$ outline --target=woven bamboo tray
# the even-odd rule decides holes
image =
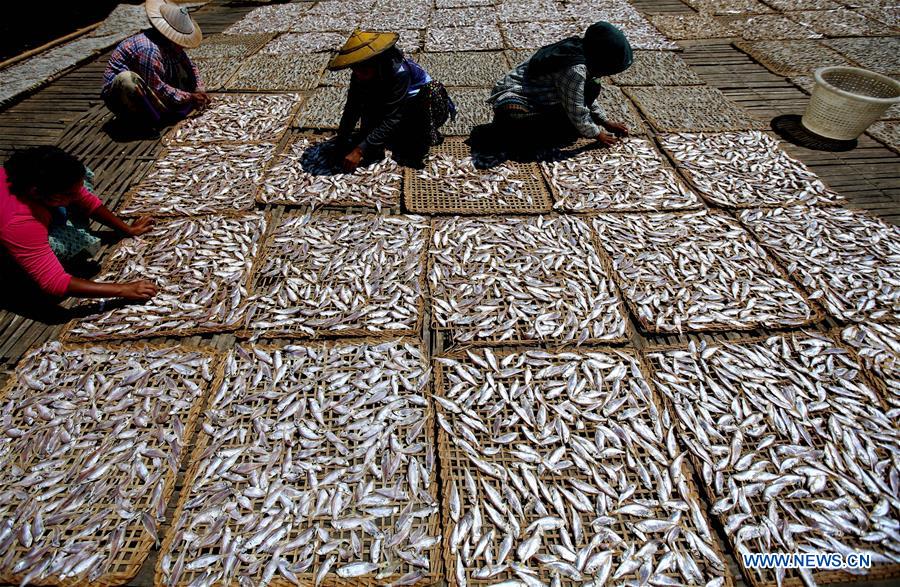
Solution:
[[[829,66],[841,66],[852,65],[838,53],[813,40],[788,40],[786,41],[737,41],[734,45],[774,73],[783,76],[808,75],[817,68]]]
[[[245,57],[223,57],[221,58],[202,58],[194,59],[193,62],[197,67],[200,73],[200,78],[204,85],[206,91],[219,91],[223,89],[244,61]]]
[[[338,129],[347,96],[347,89],[343,87],[328,87],[318,87],[309,95],[299,113],[292,123],[293,127],[316,129]]]
[[[618,86],[653,86],[657,85],[670,86],[705,85],[705,83],[694,72],[678,55],[668,51],[634,51],[634,61],[628,69],[621,73],[611,76],[611,81]]]
[[[512,167],[517,172],[510,178],[522,182],[521,191],[532,199],[532,204],[524,200],[518,203],[509,202],[505,203],[498,202],[496,193],[476,200],[464,199],[458,195],[445,191],[440,182],[420,177],[420,171],[412,168],[404,168],[404,202],[407,209],[412,212],[430,214],[489,214],[512,213],[538,213],[551,211],[551,201],[541,177],[540,171],[536,163],[525,163],[507,162],[503,164]],[[458,159],[470,157],[469,147],[459,138],[445,139],[443,144],[431,149],[431,155],[445,155]]]
[[[636,104],[651,125],[659,132],[687,132],[694,131],[717,132],[736,130],[746,130],[766,128],[765,124],[734,104],[718,89],[705,86],[671,86],[669,87],[639,87],[625,88],[625,92]]]
[[[613,277],[633,317],[643,332],[651,334],[670,334],[686,332],[739,331],[765,327],[772,328],[798,327],[818,322],[824,318],[817,304],[812,303],[801,291],[775,260],[774,255],[769,256],[733,218],[724,214],[706,211],[691,211],[644,215],[598,215],[594,220],[595,247],[610,259]],[[613,229],[630,216],[640,219],[656,220],[674,227],[683,218],[716,218],[728,225],[728,229],[708,222],[707,228],[720,234],[715,235],[719,241],[730,238],[725,231],[730,229],[740,229],[743,244],[753,251],[753,258],[760,260],[741,272],[755,277],[751,287],[768,286],[774,288],[780,288],[781,292],[795,294],[795,301],[804,303],[809,309],[809,315],[803,319],[780,316],[756,318],[752,316],[730,320],[709,321],[691,325],[689,315],[676,314],[666,318],[662,325],[650,319],[659,317],[660,309],[651,318],[644,315],[634,296],[650,295],[651,291],[661,296],[667,292],[650,290],[656,284],[643,279],[635,283],[627,279],[616,269],[615,256],[622,252],[624,269],[644,264],[656,266],[657,261],[652,254],[654,247],[642,242],[644,248],[636,247],[634,252],[641,251],[638,255],[629,256],[625,245],[609,240],[605,240],[598,227],[601,220],[606,220]],[[661,242],[656,233],[651,231],[648,240],[659,242],[658,249],[668,252],[686,241],[693,241],[692,226],[686,225],[683,233],[676,238]],[[728,275],[732,272],[738,274],[742,261],[734,261],[734,265],[727,267],[720,262],[719,270]],[[701,242],[697,248],[703,248],[707,254],[716,254],[716,242]],[[744,307],[733,305],[720,311],[741,309],[746,312],[753,308],[748,302]],[[681,280],[681,287],[690,287],[692,278],[686,277]],[[685,265],[690,266],[692,262],[686,260]],[[646,259],[642,261],[639,257],[645,255]],[[773,278],[781,282],[771,282]],[[707,318],[700,315],[695,318]]]
[[[448,120],[439,130],[446,136],[468,136],[474,127],[490,123],[493,118],[493,111],[487,100],[490,95],[490,90],[486,88],[447,87],[448,94],[457,107],[457,117],[455,121]]]
[[[707,13],[718,16],[722,15],[745,14],[762,14],[774,12],[771,8],[759,0],[684,0],[684,2],[696,10],[701,13]]]
[[[464,494],[464,470],[470,473],[481,491],[482,484],[492,485],[502,495],[502,483],[478,469],[442,426],[438,426],[438,443],[443,491],[443,527],[446,534],[451,534],[455,524],[451,516],[450,498],[451,494],[450,484],[456,484],[461,498]],[[644,447],[630,443],[629,450],[635,451],[634,461],[623,453],[602,458],[604,469],[622,474],[624,485],[635,487],[635,492],[627,499],[650,505],[659,499],[658,492],[646,487],[635,468],[635,462],[647,463],[655,460]],[[471,445],[485,448],[484,462],[515,471],[522,460],[510,453],[512,447],[492,441],[492,435],[473,428],[474,438],[465,439]],[[571,479],[590,485],[595,483],[594,477],[572,466],[561,475],[555,475],[549,472],[539,473],[538,480],[551,486],[563,486]],[[650,379],[639,355],[632,350],[603,347],[582,348],[583,353],[609,353],[616,357],[629,357],[638,368],[644,381],[649,383]],[[641,538],[636,536],[626,523],[628,514],[620,514],[607,526],[626,542],[641,543]],[[448,398],[448,382],[445,375],[449,368],[438,359],[435,364],[435,395]],[[448,539],[444,545],[444,558],[450,587],[461,587],[455,573],[456,559]],[[483,586],[494,585],[506,579],[515,579],[516,575],[508,570],[488,579],[477,579],[471,576],[471,569],[465,569],[468,585]],[[688,498],[697,505],[701,502],[688,461],[684,461],[681,469],[686,485]],[[490,420],[494,422],[506,422],[520,419],[508,404],[496,412],[492,410]],[[443,355],[475,367],[464,351]],[[649,386],[642,389],[650,396],[651,409],[658,412],[660,403]],[[558,530],[551,530],[544,533],[542,540],[546,543],[560,540]],[[500,361],[517,351],[504,347],[495,351],[496,360]],[[686,543],[683,532],[675,543],[687,552],[696,551]],[[712,548],[720,560],[726,561],[713,532]],[[724,579],[723,586],[733,586],[732,578],[726,567],[719,575]],[[454,416],[437,403],[437,417],[449,419]],[[593,435],[590,428],[579,428],[572,433],[592,439]],[[591,524],[584,524],[585,537],[582,542],[588,543],[592,531]],[[538,514],[527,514],[521,528],[538,518]],[[563,578],[561,584],[568,586],[582,585],[579,581]],[[551,446],[564,444],[558,440],[548,439],[552,444],[540,447],[549,453]],[[550,585],[550,573],[542,572],[538,579]],[[496,550],[501,538],[496,536],[488,547]],[[619,578],[623,582],[636,579],[636,575],[629,574]],[[609,423],[591,420],[583,423],[598,426]],[[622,556],[622,549],[614,546],[615,556]],[[708,571],[710,567],[702,557],[697,557]],[[493,525],[491,520],[486,517],[484,524],[489,528]],[[532,444],[520,436],[519,444]],[[548,553],[543,544],[537,554]],[[664,454],[667,448],[661,445],[658,450]],[[517,551],[514,543],[510,557]],[[631,385],[622,385],[623,389],[631,389]],[[508,383],[514,377],[501,379]],[[547,503],[547,509],[553,512],[553,508]],[[530,385],[541,385],[533,380]],[[557,351],[547,350],[548,355]],[[592,517],[586,514],[588,523]],[[464,505],[462,515],[467,512]],[[642,399],[637,402],[644,405]],[[572,358],[571,349],[568,356]]]
[[[213,96],[212,104],[204,111],[195,113],[180,122],[166,134],[163,140],[164,145],[187,143],[239,142],[244,143],[260,142],[276,143],[287,130],[289,124],[302,102],[301,95],[289,93],[277,94],[220,94]]]
[[[884,339],[887,344],[882,348],[876,348],[870,341],[869,333],[873,331],[872,326],[864,324],[856,324],[845,328],[839,327],[832,329],[830,333],[833,339],[841,342],[860,365],[864,366],[874,387],[878,390],[886,406],[895,414],[900,408],[900,357],[895,349],[900,348],[900,326],[893,324],[878,325],[885,331],[876,333],[880,337]],[[855,332],[861,331],[867,333],[861,343],[853,340]],[[880,361],[871,356],[873,352],[879,352]]]
[[[265,320],[270,317],[265,308],[252,303],[243,329],[238,335],[246,337],[254,336],[264,338],[291,337],[297,339],[364,337],[385,337],[416,336],[421,334],[424,321],[426,282],[425,271],[430,230],[429,226],[420,231],[420,251],[417,264],[418,278],[413,280],[418,290],[413,296],[416,316],[415,324],[410,328],[383,328],[367,325],[363,315],[354,322],[342,323],[339,328],[313,328],[314,332],[311,336],[308,331],[309,327],[300,322],[263,328],[253,326],[254,319]],[[275,251],[277,237],[284,236],[284,226],[302,219],[304,215],[296,211],[283,217],[278,225],[272,229],[262,250],[253,281],[254,296],[274,295],[272,291],[282,287],[286,275],[306,275],[314,271],[308,264],[316,261],[312,254],[300,255],[293,264],[289,262],[291,256],[285,252]],[[377,290],[367,294],[360,292],[366,299],[364,307],[375,306],[374,310],[389,310],[410,300],[400,299],[390,305],[391,296],[386,296]],[[416,243],[397,244],[401,248],[389,255],[390,251],[384,251],[388,262],[397,255],[396,279],[405,279],[411,271],[409,259],[402,259],[403,252]],[[352,216],[336,213],[318,213],[314,218],[325,218],[338,222],[345,222],[349,225],[355,220]],[[279,265],[272,275],[266,275],[269,255],[278,255],[286,261],[284,266]],[[345,259],[343,265],[372,264],[375,260]],[[286,308],[275,305],[271,310],[280,316]],[[297,308],[304,301],[311,307],[315,301],[298,299]],[[391,270],[390,266],[373,267],[374,271]],[[323,232],[311,222],[309,230]],[[335,271],[335,282],[332,286],[344,285],[337,281],[339,274]],[[336,253],[329,261],[338,261],[340,254]],[[348,309],[347,313],[353,314],[360,310]],[[373,231],[376,217],[371,214]],[[374,242],[371,248],[380,246],[380,242]],[[330,309],[323,302],[321,310]],[[390,216],[391,221],[398,220],[397,216]],[[263,316],[257,315],[257,308]],[[361,221],[366,217],[359,215]],[[422,223],[425,219],[417,218]]]
[[[900,565],[874,565],[866,575],[853,575],[840,571],[822,571],[811,574],[817,584],[850,583],[865,581],[875,582],[897,578],[900,574]],[[766,573],[762,577],[754,570],[746,568],[742,556],[734,555],[744,578],[753,587],[777,587],[779,583],[770,569],[762,572]],[[806,499],[778,496],[778,503],[788,503],[795,508],[807,506],[811,499],[837,499],[846,494],[846,490],[837,491],[832,488],[827,488]],[[647,347],[642,352],[651,373],[655,376],[656,368],[651,357],[652,353],[664,353],[668,351],[686,352],[689,348],[684,345],[663,345]],[[676,423],[677,436],[682,447],[687,449],[688,458],[699,475],[703,469],[704,463],[689,447]],[[767,511],[767,503],[758,495],[746,498],[755,516],[764,517]],[[786,577],[780,584],[784,587],[804,587],[809,584],[800,578],[796,571],[786,570]],[[734,345],[763,343],[770,337],[750,337],[734,340],[723,340],[722,344]],[[719,499],[711,485],[700,483],[706,503],[715,504]],[[857,378],[862,385],[877,389],[864,371],[857,371]],[[659,399],[675,417],[674,405],[671,398],[659,392]],[[825,449],[821,437],[817,436],[813,438],[813,448],[820,450]],[[866,543],[856,540],[845,534],[844,542],[858,545],[864,547]],[[728,515],[724,513],[718,516],[720,525],[725,526],[728,522]],[[834,346],[847,352],[853,358],[852,352],[835,340]],[[731,552],[735,552],[735,544],[730,534],[727,538]],[[734,474],[734,468],[729,466],[724,472]],[[782,443],[783,439],[776,439],[775,443]]]
[[[163,569],[163,561],[166,556],[178,557],[176,540],[179,535],[178,525],[192,495],[199,472],[207,458],[212,458],[216,451],[244,446],[235,439],[225,441],[201,431],[190,460],[192,464],[185,476],[184,486],[173,520],[173,528],[165,537],[155,569],[155,584],[184,587],[201,575],[200,571],[185,571],[177,582],[167,582]],[[399,573],[377,579],[371,574],[360,577],[343,579],[335,575],[335,566],[322,584],[327,587],[381,587],[400,578]],[[329,526],[330,536],[351,543],[351,531],[330,528],[331,517],[305,517],[296,521],[293,533],[282,539],[282,545],[299,535],[302,530],[318,523]],[[443,576],[443,562],[439,542],[429,550],[430,569],[423,577],[410,585],[433,585]],[[358,339],[315,343],[306,347],[315,349],[320,357],[327,354],[329,349],[354,345],[382,345],[384,340]],[[267,417],[276,407],[276,402],[258,401],[244,404],[259,416],[254,416],[248,412],[241,425],[243,429],[254,430],[252,420]],[[433,418],[430,408],[425,408],[426,423],[420,432],[426,451],[435,446]],[[354,459],[339,467],[339,454],[334,450],[334,464],[316,472],[319,477],[360,464],[362,459]],[[326,556],[318,556],[312,570],[297,575],[301,585],[313,585],[315,576]],[[439,514],[436,512],[429,517],[426,527],[431,536],[440,535]],[[386,530],[399,521],[400,513],[371,520]],[[356,532],[361,542],[361,553],[370,553],[373,547],[373,537],[363,532]],[[342,427],[331,410],[323,412],[325,426],[336,430]],[[438,502],[437,469],[435,465],[430,482],[430,493],[434,502]],[[373,490],[390,489],[391,484],[371,473],[367,476],[374,482]],[[299,475],[289,486],[302,490],[309,489],[307,475]],[[276,572],[270,587],[293,587],[292,583]],[[336,375],[353,373],[357,367],[345,365],[336,370],[323,366]],[[254,345],[266,351],[285,350],[284,345]],[[400,339],[400,343],[407,342],[418,347],[423,358],[427,357],[423,348],[415,341]],[[293,551],[280,553],[286,559],[299,555],[300,547]],[[398,426],[396,433],[401,438],[410,431]],[[261,508],[264,499],[253,498],[254,508]],[[421,392],[427,396],[431,390],[429,383]],[[309,396],[315,398],[318,389],[309,389]],[[365,443],[361,442],[356,446],[347,446],[354,450]],[[208,553],[211,549],[205,549],[197,555]],[[258,573],[255,579],[259,581],[261,577]],[[331,394],[335,390],[324,390]],[[253,462],[245,458],[243,462]]]
[[[795,21],[829,37],[853,37],[860,36],[864,37],[896,34],[896,30],[889,26],[877,21],[869,19],[855,11],[845,8],[821,11],[803,11],[786,13]]]
[[[596,264],[593,268],[609,289],[610,298],[616,299],[606,310],[613,319],[615,330],[600,337],[588,337],[581,341],[549,336],[538,338],[526,331],[525,325],[520,318],[512,327],[514,335],[504,339],[502,334],[496,333],[492,336],[483,335],[470,337],[466,336],[470,340],[460,340],[460,333],[466,334],[470,327],[454,327],[451,323],[443,327],[438,318],[438,312],[435,308],[438,303],[437,293],[432,279],[435,263],[433,254],[429,254],[427,275],[429,280],[431,307],[431,331],[438,333],[445,339],[448,348],[455,349],[473,346],[484,346],[557,345],[612,345],[628,343],[632,338],[632,330],[621,301],[621,293],[617,287],[610,261],[590,242],[588,246],[593,248],[582,251],[584,256],[597,255],[591,260]],[[564,288],[568,281],[583,279],[575,270],[570,272],[560,269],[555,269],[546,274],[540,274],[543,281],[552,281]],[[517,220],[525,222],[534,220],[534,217],[503,216],[492,218],[498,222]],[[468,276],[470,271],[491,271],[491,268],[476,267],[462,268],[460,274]],[[440,229],[440,220],[434,219],[432,223],[432,238]],[[571,292],[561,292],[559,296],[568,296],[572,306],[577,305]],[[503,264],[514,261],[509,251],[504,251]],[[552,220],[572,217],[552,215],[540,218]],[[540,299],[531,299],[531,303],[541,303]],[[503,276],[498,274],[494,278],[502,281]],[[572,219],[576,224],[584,221],[578,219]],[[516,279],[527,277],[524,275],[516,275]],[[460,258],[466,253],[459,251]],[[555,311],[552,307],[544,312]],[[472,318],[471,313],[463,318]],[[602,314],[593,320],[603,318]]]
[[[484,52],[425,53],[415,56],[416,61],[428,72],[431,77],[447,86],[458,87],[479,87],[490,88],[508,72],[509,68],[502,52],[498,51]]]
[[[495,7],[490,5],[476,6],[445,8],[439,8],[432,13],[430,22],[430,26],[441,27],[453,27],[479,25],[492,25],[498,23],[498,15]]]
[[[647,134],[647,130],[643,121],[637,110],[631,100],[625,94],[622,89],[610,84],[605,84],[602,88],[597,101],[606,113],[608,120],[625,124],[630,135],[643,135]]]
[[[165,336],[190,336],[195,334],[229,332],[238,329],[247,306],[248,296],[243,296],[238,305],[232,308],[234,316],[231,321],[226,321],[227,303],[234,303],[233,295],[251,282],[259,259],[257,252],[259,243],[263,242],[270,217],[269,212],[250,212],[209,216],[169,218],[167,223],[190,222],[196,225],[214,220],[244,220],[255,223],[256,234],[252,241],[253,245],[248,251],[253,257],[250,267],[238,281],[225,288],[216,290],[203,308],[219,308],[217,315],[207,314],[209,325],[198,325],[195,318],[184,317],[180,318],[170,309],[153,306],[152,300],[140,307],[148,309],[138,318],[136,314],[124,315],[119,323],[111,323],[117,329],[131,323],[132,328],[109,332],[110,324],[103,324],[89,334],[80,333],[75,329],[79,324],[101,318],[106,311],[113,313],[124,305],[116,300],[104,301],[83,301],[78,307],[83,317],[70,320],[59,337],[65,341],[88,341],[121,340]],[[134,245],[127,240],[119,243],[107,254],[100,281],[131,280],[146,278],[143,273],[136,272],[132,265],[128,247]],[[184,267],[171,263],[167,268],[172,273],[190,271],[191,267]],[[152,245],[154,232],[141,238]],[[212,281],[213,273],[205,266],[207,271],[206,277]],[[147,320],[154,320],[156,324],[147,325]],[[154,228],[158,231],[161,227],[161,223]],[[198,293],[194,290],[187,295]],[[107,302],[111,308],[106,307]]]
[[[670,39],[682,40],[729,38],[734,37],[737,33],[723,22],[723,20],[708,14],[700,13],[698,14],[674,15],[662,14],[649,16],[652,24]]]
[[[873,123],[866,131],[872,137],[882,143],[888,148],[900,155],[900,121],[896,120],[884,120]]]
[[[778,14],[763,14],[761,15],[743,15],[727,17],[722,17],[729,27],[737,31],[739,36],[746,40],[780,40],[821,38],[822,35],[803,25],[798,23],[784,15]]]
[[[234,91],[292,91],[311,90],[317,86],[330,56],[323,53],[312,53],[298,59],[297,55],[285,54],[270,54],[261,52],[246,59],[230,80],[225,85],[226,89]]]
[[[234,35],[217,34],[204,37],[202,44],[198,47],[185,50],[192,60],[203,59],[213,60],[220,59],[230,59],[246,57],[255,53],[272,39],[276,35],[272,33],[262,33],[260,34]]]
[[[823,41],[824,44],[837,51],[863,68],[887,75],[896,77],[900,72],[900,36],[890,37],[850,38],[830,39]]]
[[[156,542],[139,516],[125,525],[123,545],[109,564],[108,570],[92,581],[87,581],[86,576],[61,578],[57,575],[41,579],[32,579],[28,584],[41,585],[59,585],[63,587],[111,586],[124,584],[136,576]],[[127,346],[96,344],[72,345],[59,345],[59,352],[63,352],[92,349],[140,351],[151,352],[166,348],[203,353],[211,362],[211,371],[215,371],[215,380],[207,383],[201,380],[197,382],[204,389],[195,399],[183,420],[182,448],[189,446],[208,391],[222,375],[221,357],[214,351],[186,345],[160,345],[145,343],[134,343]],[[175,470],[170,470],[168,474],[163,469],[161,503],[167,503],[175,489],[176,474],[184,455],[173,455],[176,461]],[[36,453],[26,456],[27,451],[16,451],[17,466],[27,469],[45,457]],[[128,472],[114,467],[104,477],[114,476],[122,479],[118,484],[123,492],[132,489],[134,479],[129,479]],[[26,572],[13,573],[9,568],[0,568],[0,582],[16,584],[23,582]],[[18,384],[17,378],[12,377],[3,387],[0,397],[0,402],[5,402]],[[16,539],[8,553],[13,555],[13,561],[25,556],[30,549],[25,549]],[[135,509],[150,507],[151,491],[148,485],[146,494],[134,505]],[[75,528],[68,530],[59,537],[64,547],[67,540],[86,528]],[[22,427],[30,430],[29,434],[39,434],[38,427],[31,417],[26,419],[30,422],[22,421]],[[22,371],[29,359],[49,346],[45,345],[29,353],[20,363],[17,370]],[[96,499],[85,504],[78,511],[95,511],[103,507]],[[89,496],[101,501],[112,496],[104,494]],[[93,367],[101,371],[113,364],[101,364]],[[65,456],[72,461],[80,455],[71,453]],[[51,532],[53,525],[47,524],[45,536]],[[184,376],[173,372],[172,377],[176,380]],[[171,418],[165,421],[171,423],[176,419]]]
[[[428,27],[426,31],[424,50],[428,52],[446,52],[502,50],[504,48],[500,30],[495,24],[460,27]]]

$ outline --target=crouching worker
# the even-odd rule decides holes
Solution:
[[[495,145],[502,149],[541,149],[550,140],[570,140],[579,136],[596,140],[604,146],[615,144],[618,136],[627,136],[628,129],[624,124],[608,120],[603,108],[596,101],[601,91],[600,78],[622,72],[633,63],[632,49],[625,35],[613,25],[602,21],[589,26],[583,38],[571,37],[539,49],[527,60],[508,73],[494,87],[489,102],[494,109]]]
[[[46,146],[19,151],[10,156],[0,171],[0,241],[6,257],[19,265],[44,293],[57,297],[69,296],[88,297],[119,297],[131,300],[147,300],[156,294],[156,286],[147,280],[125,283],[100,283],[71,276],[61,263],[96,252],[100,241],[87,231],[87,219],[93,219],[127,236],[138,236],[149,231],[153,222],[151,218],[141,218],[128,225],[112,213],[84,185],[86,169],[77,159],[57,148]]]
[[[211,100],[204,91],[199,72],[183,48],[197,47],[202,39],[202,32],[185,9],[163,0],[147,0],[145,5],[152,27],[122,41],[113,51],[104,74],[104,83],[101,96],[108,108],[127,124],[138,127],[154,127],[181,119],[193,111],[205,108]]]
[[[443,139],[439,129],[451,116],[455,117],[456,110],[443,85],[432,79],[426,71],[411,59],[405,57],[395,45],[399,37],[397,33],[387,33],[355,31],[344,46],[328,65],[330,70],[352,69],[351,80],[337,138],[335,156],[340,158],[344,172],[351,172],[365,159],[370,161],[383,158],[386,146],[392,151],[394,159],[402,164],[417,167],[421,165],[431,146],[440,144]],[[358,121],[362,130],[357,135],[353,132]]]

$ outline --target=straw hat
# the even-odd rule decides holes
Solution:
[[[399,33],[365,31],[355,30],[344,45],[328,64],[328,70],[339,70],[367,60],[381,53],[394,46],[399,38]]]
[[[145,7],[148,16],[153,26],[164,36],[176,44],[186,48],[193,48],[199,46],[202,40],[202,33],[199,27],[189,14],[186,8],[177,6],[165,0],[146,0]]]

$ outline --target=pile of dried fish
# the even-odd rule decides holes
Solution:
[[[717,15],[752,14],[762,14],[774,12],[771,8],[759,0],[686,0],[684,2],[701,13],[705,13]]]
[[[502,0],[498,3],[497,10],[500,22],[533,22],[537,21],[548,22],[554,22],[568,19],[559,9],[559,4],[553,0]]]
[[[889,148],[896,152],[900,153],[900,122],[893,120],[879,121],[872,124],[867,130],[868,134],[877,140],[883,143]]]
[[[431,52],[460,51],[497,50],[504,48],[500,32],[495,24],[490,25],[480,25],[461,27],[428,27],[426,37],[425,50]]]
[[[306,100],[299,114],[294,122],[294,126],[303,128],[332,129],[338,128],[347,96],[347,89],[342,87],[318,87]]]
[[[261,53],[272,54],[286,56],[291,55],[295,56],[318,52],[327,52],[335,50],[341,47],[350,35],[345,32],[308,32],[306,33],[286,33],[269,42],[262,48]]]
[[[852,346],[864,365],[876,376],[880,379],[884,386],[885,398],[892,409],[887,416],[893,419],[900,415],[900,366],[900,326],[893,324],[883,324],[871,323],[850,326],[843,330],[842,337],[845,342]]]
[[[671,85],[703,85],[704,83],[682,59],[672,52],[666,51],[652,51],[642,50],[633,52],[634,60],[629,69],[610,78],[618,86]]]
[[[360,25],[362,13],[342,11],[343,12],[333,12],[308,14],[301,17],[292,22],[286,30],[292,32],[314,32],[329,31],[338,32],[351,31],[355,29]]]
[[[855,7],[856,12],[868,18],[888,25],[895,28],[900,27],[900,9],[892,2],[888,1],[880,5],[866,5]]]
[[[542,168],[556,198],[555,209],[575,211],[607,210],[626,211],[649,210],[670,210],[700,207],[701,203],[695,194],[684,184],[647,139],[629,138],[608,149],[592,148],[584,150],[573,156],[542,163]]]
[[[612,24],[618,26],[628,38],[631,45],[634,49],[641,50],[679,50],[680,48],[666,37],[659,32],[651,23],[641,16],[621,21],[611,20]],[[581,26],[584,29],[594,23],[585,23]]]
[[[778,206],[798,204],[811,205],[826,205],[840,203],[844,199],[830,189],[800,161],[793,158],[783,151],[775,139],[759,131],[716,134],[700,134],[692,133],[660,135],[660,144],[672,157],[701,195],[720,206],[737,208]]]
[[[846,8],[841,8],[833,10],[794,11],[786,13],[795,21],[829,37],[857,37],[888,36],[896,33],[891,27],[880,22],[869,19],[853,10]]]
[[[424,183],[423,189],[435,191],[443,198],[449,198],[459,207],[466,207],[483,203],[492,207],[505,207],[509,208],[524,207],[529,208],[535,205],[533,182],[514,164],[508,162],[485,168],[477,167],[471,156],[461,157],[448,154],[438,153],[428,157],[423,168],[414,172],[419,182],[415,182],[412,189],[416,189],[415,184]]]
[[[284,218],[271,238],[255,277],[254,300],[248,313],[248,329],[270,335],[282,333],[307,336],[388,333],[413,335],[418,333],[423,307],[424,253],[429,225],[423,218],[414,216],[388,216],[355,214],[338,216],[324,215],[291,215]]]
[[[765,0],[767,5],[779,12],[801,10],[825,10],[835,8],[839,6],[834,0]]]
[[[642,327],[651,332],[701,331],[714,329],[747,330],[761,326],[780,327],[809,323],[815,316],[809,304],[791,282],[785,278],[759,245],[732,219],[725,215],[701,211],[686,214],[598,215],[593,222],[600,244],[612,259],[623,292]]]
[[[450,8],[457,8],[475,6],[492,6],[496,0],[435,0],[435,5],[437,9]]]
[[[825,44],[865,68],[891,76],[895,76],[900,73],[900,38],[895,36],[891,37],[851,38],[831,39],[824,41]]]
[[[722,19],[717,18],[709,14],[700,13],[693,14],[657,14],[649,16],[652,24],[668,38],[674,40],[726,38],[736,36],[736,31],[724,23]]]
[[[609,120],[625,124],[628,129],[630,135],[635,135],[646,134],[646,128],[630,99],[624,93],[620,88],[605,83],[602,88],[597,101],[606,113]]]
[[[848,321],[895,320],[900,316],[900,228],[885,223],[864,213],[840,208],[810,208],[798,206],[790,208],[768,210],[756,209],[743,211],[739,218],[774,255],[780,259],[790,275],[794,276],[810,294],[810,299],[818,299],[835,318]]]
[[[196,66],[200,74],[200,79],[207,91],[214,91],[223,89],[225,85],[231,77],[237,70],[245,57],[223,57],[221,58],[213,58],[193,59],[192,61]]]
[[[231,90],[253,90],[258,91],[309,90],[317,86],[322,73],[330,58],[329,54],[319,53],[311,53],[298,58],[296,54],[274,54],[261,52],[245,60],[232,78],[224,86]]]
[[[462,52],[440,53],[424,53],[416,57],[416,61],[425,68],[432,77],[447,86],[468,86],[492,88],[494,84],[506,74],[509,69],[507,62],[502,52]]]
[[[278,5],[264,6],[254,9],[237,22],[224,30],[224,34],[236,34],[275,33],[291,30],[292,25],[303,16],[309,7],[310,3],[292,3]]]
[[[123,241],[106,257],[105,270],[98,280],[123,282],[145,279],[153,281],[160,291],[151,301],[138,305],[119,305],[76,320],[68,332],[69,336],[81,338],[130,338],[227,330],[236,327],[243,318],[247,294],[246,287],[267,224],[263,213],[246,213],[232,216],[212,216],[172,219],[157,223],[151,232],[143,237]]]
[[[491,122],[493,118],[493,111],[487,100],[490,95],[490,90],[486,88],[469,88],[451,87],[446,89],[459,110],[455,121],[449,121],[440,129],[443,134],[449,136],[464,136],[469,135],[475,126],[486,124]]]
[[[479,6],[473,7],[446,9],[439,9],[432,13],[431,18],[430,26],[439,27],[454,27],[478,25],[494,25],[497,21],[497,16],[496,9],[492,6]]]
[[[571,21],[561,21],[557,22],[523,22],[507,23],[502,25],[503,33],[509,48],[528,49],[535,49],[567,37],[584,34],[583,27],[578,23]]]
[[[178,473],[185,446],[193,430],[197,404],[211,381],[215,365],[211,355],[180,348],[64,346],[54,341],[27,355],[0,401],[3,441],[0,447],[0,570],[4,582],[27,584],[100,584],[123,582],[136,574],[154,542]]]
[[[253,142],[276,142],[287,128],[292,113],[301,98],[296,94],[231,94],[215,96],[210,107],[199,115],[188,119],[177,126],[166,139],[170,143]]]
[[[221,34],[204,37],[202,44],[198,47],[186,50],[192,60],[201,59],[233,59],[246,57],[255,52],[272,39],[273,34],[266,34],[244,35],[229,35]]]
[[[533,351],[496,356],[488,349],[467,352],[463,359],[437,358],[441,387],[435,399],[439,406],[448,572],[458,585],[585,585],[626,584],[723,586],[727,572],[668,420],[661,415],[634,356],[618,351],[556,353]]]
[[[436,219],[430,258],[429,282],[432,298],[432,313],[436,329],[450,331],[454,342],[525,341],[577,342],[622,340],[626,331],[623,306],[616,293],[616,289],[592,245],[589,225],[574,217],[484,218],[457,218]]]
[[[212,399],[199,442],[198,463],[193,476],[185,482],[183,498],[157,566],[156,584],[204,586],[230,584],[264,587],[270,583],[316,585],[366,579],[377,585],[411,585],[420,581],[435,582],[439,543],[432,422],[425,393],[429,378],[427,364],[420,348],[398,341],[379,343],[270,347],[239,346],[226,358],[226,379]]]
[[[239,145],[221,144],[176,146],[167,150],[155,164],[153,168],[129,194],[119,209],[119,213],[127,215],[151,214],[158,215],[195,215],[249,209],[254,206],[254,196],[264,168],[273,155],[275,146],[270,143]]]
[[[758,129],[766,126],[762,121],[754,118],[746,111],[739,107],[726,97],[719,89],[706,86],[673,86],[671,87],[631,87],[624,90],[628,97],[634,100],[652,126],[661,132],[689,132],[693,131],[712,132]]]
[[[730,27],[736,30],[741,37],[748,40],[808,39],[819,38],[823,36],[811,29],[796,22],[781,14],[745,15],[729,17],[724,19]]]
[[[395,0],[388,0],[384,2],[377,2],[372,13],[366,17],[366,24],[377,30],[415,29],[423,29],[430,24],[432,8],[431,3],[402,3]]]
[[[846,66],[851,65],[843,56],[814,40],[778,40],[774,41],[740,41],[735,43],[736,47],[742,50],[775,74],[784,76],[806,75],[818,68],[829,66]]]
[[[395,207],[399,205],[401,178],[399,166],[390,158],[363,165],[350,174],[341,172],[328,152],[329,142],[322,138],[300,136],[289,145],[286,152],[278,156],[273,164],[266,172],[257,198],[260,202],[317,207],[322,206],[336,206]]]
[[[712,512],[719,516],[741,563],[743,554],[768,552],[871,553],[873,565],[900,562],[900,546],[892,537],[900,512],[900,474],[897,457],[900,452],[900,436],[895,421],[887,417],[877,395],[859,375],[859,367],[846,350],[821,335],[799,334],[772,337],[765,341],[701,345],[651,354],[657,389],[668,398],[682,443],[687,446],[713,505]],[[798,572],[780,570],[743,570],[761,579],[760,583],[776,584]],[[802,571],[809,586],[809,571]]]

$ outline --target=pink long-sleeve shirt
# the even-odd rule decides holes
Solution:
[[[65,270],[51,248],[49,242],[49,228],[52,212],[48,207],[39,203],[21,199],[11,192],[7,181],[5,169],[0,168],[0,241],[8,253],[46,293],[57,296],[65,295],[72,277]],[[103,203],[86,188],[82,188],[78,195],[66,208],[78,208],[88,215],[94,212]]]

